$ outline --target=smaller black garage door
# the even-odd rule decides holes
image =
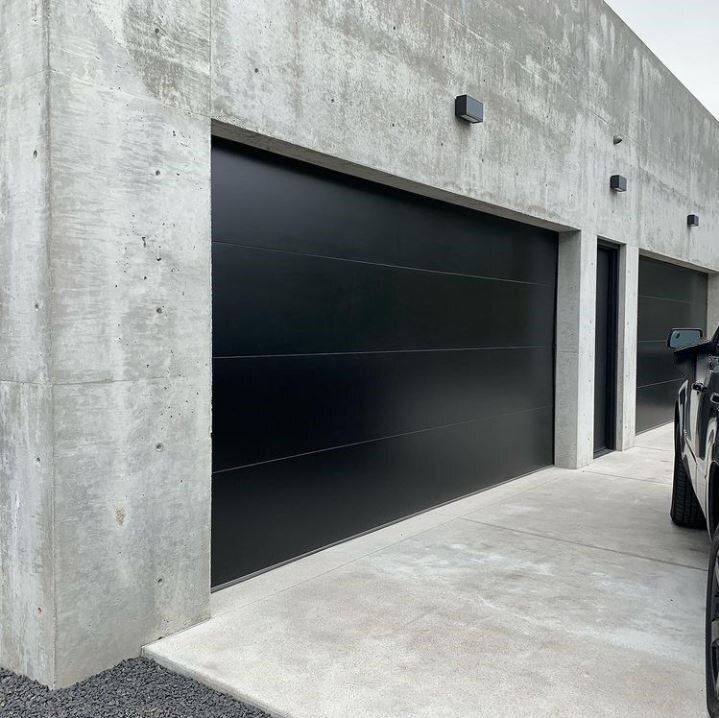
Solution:
[[[668,333],[672,327],[699,327],[706,330],[707,282],[706,274],[651,259],[642,257],[639,264],[638,337],[636,428],[638,432],[647,430],[673,420],[673,409],[677,391],[682,379],[675,368],[672,353],[665,347]]]

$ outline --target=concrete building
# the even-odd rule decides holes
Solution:
[[[100,0],[91,3],[5,0],[0,9],[0,664],[58,688],[138,654],[142,645],[208,618],[210,589],[305,552],[550,463],[569,468],[587,465],[596,450],[631,448],[637,430],[671,420],[672,368],[660,345],[672,323],[719,323],[719,124],[601,0],[351,2]],[[465,93],[484,102],[484,123],[470,125],[454,117],[454,98]],[[321,357],[358,357],[355,364],[325,365]],[[615,174],[627,179],[626,193],[610,189]],[[382,441],[382,454],[355,451]]]

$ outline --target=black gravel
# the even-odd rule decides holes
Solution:
[[[52,691],[31,680],[0,669],[0,717],[7,718],[270,718],[268,714],[256,708],[244,704],[172,672],[147,659],[140,658],[124,661],[115,667],[68,688]]]

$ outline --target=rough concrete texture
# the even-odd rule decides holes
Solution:
[[[0,87],[16,86],[24,80],[47,70],[47,54],[48,50],[47,37],[48,32],[47,13],[47,3],[43,0],[5,0],[0,7],[0,81]]]
[[[212,620],[147,647],[145,653],[165,665],[284,717],[307,718],[361,716],[566,716],[699,718],[705,714],[703,688],[703,602],[709,544],[705,532],[677,529],[669,519],[672,434],[663,428],[640,437],[644,446],[603,457],[584,471],[550,469],[448,505],[214,594]]]
[[[49,169],[48,116],[47,27],[44,3],[8,0],[0,4],[0,571],[0,664],[21,672],[44,677],[52,676],[54,661],[52,649],[55,633],[52,557],[52,435],[51,431],[52,391],[49,382],[49,280],[47,246],[49,234],[48,177]]]
[[[3,480],[0,490],[0,560],[3,568],[0,664],[54,687],[66,685],[138,653],[143,643],[206,618],[209,608],[210,488],[210,229],[209,10],[207,3],[67,2],[2,3],[3,66],[1,147],[3,244],[0,248],[3,341],[0,350],[0,418]]]
[[[596,270],[597,235],[594,231],[561,233],[558,250],[556,336],[555,370],[556,374],[555,405],[555,464],[564,468],[577,468],[590,463],[593,452],[593,393],[586,390],[593,385],[594,366]]]
[[[52,388],[46,384],[0,381],[0,665],[46,681],[54,674],[55,616],[53,554],[52,491],[52,438],[51,434]]]
[[[245,4],[230,0],[213,0],[212,116],[233,125],[353,163],[563,226],[596,231],[601,236],[719,271],[719,215],[715,199],[719,185],[719,123],[683,87],[602,0],[552,0],[541,2],[413,0],[397,5],[378,0],[356,3],[328,0],[307,5],[281,1]],[[453,120],[453,97],[465,91],[485,100],[485,124],[473,127]],[[610,174],[627,175],[630,191],[620,196],[608,190]],[[689,231],[685,219],[693,206],[703,217],[700,232]],[[624,135],[624,143],[614,146],[613,135]]]
[[[208,615],[210,523],[210,223],[209,210],[210,132],[208,111],[209,39],[208,11],[202,3],[107,2],[50,4],[50,41],[52,129],[52,378],[54,386],[55,498],[56,669],[51,684],[63,686],[139,652],[142,643],[195,623]]]
[[[632,447],[635,439],[636,417],[636,382],[638,323],[638,290],[639,252],[636,247],[625,245],[619,251],[617,299],[617,337],[616,406],[617,412],[615,421],[616,431],[616,450],[625,450]],[[714,299],[708,299],[710,305]]]

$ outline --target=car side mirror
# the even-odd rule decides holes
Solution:
[[[703,337],[703,331],[698,328],[674,328],[669,334],[667,341],[667,346],[675,351],[687,348],[695,345],[699,343]]]

